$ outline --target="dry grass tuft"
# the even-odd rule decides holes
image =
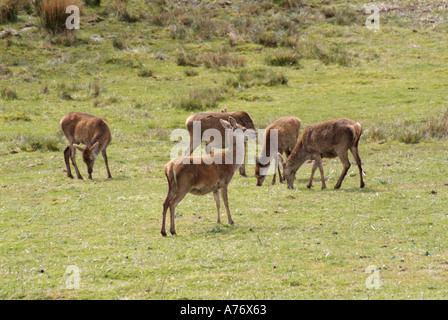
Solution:
[[[66,26],[66,22],[67,18],[72,14],[70,13],[66,13],[66,8],[71,5],[74,5],[81,9],[81,4],[79,0],[36,0],[35,3],[40,24],[40,27],[47,32],[52,35],[73,33],[73,30],[69,30]]]

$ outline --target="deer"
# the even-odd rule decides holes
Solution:
[[[167,210],[170,209],[170,234],[176,235],[174,218],[175,216],[175,208],[184,197],[189,193],[196,195],[203,195],[213,192],[214,199],[217,211],[217,223],[221,223],[220,216],[220,201],[219,192],[220,190],[225,207],[229,224],[234,225],[229,208],[228,199],[228,187],[232,179],[235,172],[243,161],[245,154],[245,147],[243,141],[252,140],[258,138],[255,130],[247,128],[237,123],[235,119],[230,116],[228,121],[221,118],[219,121],[221,125],[228,133],[228,149],[224,152],[209,154],[201,156],[180,156],[171,160],[163,167],[168,184],[168,190],[166,198],[163,204],[162,225],[161,232],[162,236],[167,236],[165,228]]]
[[[261,187],[267,175],[261,171],[267,171],[270,165],[272,158],[275,160],[275,169],[273,178],[270,185],[276,184],[276,175],[278,169],[280,183],[284,183],[278,162],[278,153],[282,154],[285,153],[287,157],[290,155],[292,150],[297,142],[301,125],[301,120],[293,116],[287,116],[278,119],[266,128],[264,142],[260,157],[261,158],[256,157],[255,162],[255,174],[257,181],[256,185]],[[275,137],[274,130],[277,130],[277,141],[272,141],[273,137]]]
[[[63,153],[67,171],[67,176],[73,179],[70,167],[69,158],[75,169],[78,180],[83,178],[76,163],[75,155],[77,149],[82,152],[82,157],[87,166],[88,174],[88,179],[92,179],[93,166],[98,155],[101,153],[106,166],[108,178],[112,178],[109,168],[106,150],[112,139],[109,128],[105,121],[99,117],[89,114],[81,112],[70,112],[60,120],[60,126],[69,144]],[[81,147],[79,143],[85,144],[85,148]]]
[[[239,124],[243,126],[247,129],[251,129],[255,130],[254,122],[248,113],[244,111],[228,112],[225,107],[221,112],[203,112],[194,114],[187,118],[186,122],[186,126],[189,133],[190,141],[189,147],[185,151],[184,155],[191,155],[196,148],[201,145],[203,134],[207,129],[215,129],[220,132],[222,139],[221,141],[215,141],[211,137],[210,141],[206,142],[205,152],[209,154],[214,146],[223,146],[225,143],[225,138],[224,129],[220,122],[221,119],[228,121],[229,117],[234,118],[237,122]],[[247,176],[245,168],[246,161],[239,167],[239,174],[245,177]],[[200,130],[195,134],[195,122],[200,124]],[[247,142],[245,142],[245,148],[247,148]],[[199,138],[196,134],[200,134]]]
[[[319,168],[321,176],[322,190],[326,188],[322,160],[322,158],[332,158],[339,157],[343,166],[342,172],[334,188],[339,189],[351,165],[348,156],[348,150],[350,150],[358,166],[360,175],[360,189],[365,186],[363,178],[364,173],[359,155],[358,148],[359,141],[362,133],[362,125],[349,119],[341,118],[307,126],[303,132],[302,135],[286,161],[279,155],[280,161],[283,167],[283,173],[289,189],[294,187],[295,174],[304,162],[308,160],[314,160],[310,178],[306,188],[311,188],[315,171]]]

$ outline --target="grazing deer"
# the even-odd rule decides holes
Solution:
[[[219,112],[202,112],[191,115],[186,121],[186,125],[190,138],[190,143],[184,154],[187,155],[192,155],[193,151],[201,144],[204,132],[209,129],[215,129],[220,132],[222,139],[221,141],[215,141],[211,138],[206,144],[205,150],[208,155],[213,147],[225,145],[225,138],[224,129],[220,122],[221,119],[228,121],[230,116],[234,118],[237,122],[239,124],[247,129],[251,129],[255,130],[255,126],[253,121],[249,114],[245,111],[227,112],[226,108]],[[239,171],[242,176],[246,176],[245,168],[246,160],[240,167]],[[200,131],[195,132],[195,122],[200,124]],[[245,142],[245,148],[247,148],[247,142]]]
[[[229,223],[234,224],[229,209],[227,192],[228,186],[236,170],[243,161],[245,153],[245,148],[242,142],[251,139],[256,139],[256,132],[238,124],[234,118],[229,117],[229,122],[222,119],[219,120],[222,126],[231,134],[226,136],[231,139],[228,144],[229,148],[224,152],[216,153],[198,157],[190,156],[180,156],[170,161],[165,165],[164,169],[168,184],[168,192],[163,205],[163,216],[161,234],[166,237],[165,225],[167,209],[170,208],[170,234],[176,235],[174,221],[175,209],[179,202],[189,193],[196,195],[202,195],[213,192],[215,202],[217,210],[217,222],[220,223],[220,204],[219,191],[220,189],[226,210]],[[198,158],[195,162],[193,158]]]
[[[257,157],[255,163],[255,174],[257,181],[257,186],[261,186],[266,178],[266,174],[262,174],[263,170],[267,171],[273,157],[275,161],[275,169],[273,179],[271,183],[273,186],[276,181],[276,175],[278,169],[280,183],[284,183],[282,177],[280,170],[280,166],[278,166],[278,153],[282,154],[286,152],[287,158],[290,154],[297,142],[301,125],[301,120],[293,116],[286,116],[275,121],[269,126],[267,128],[265,132],[265,137],[262,151],[260,156],[261,160]],[[275,135],[273,130],[277,130],[277,141],[271,141]]]
[[[103,157],[107,170],[108,178],[112,178],[108,165],[106,150],[107,147],[111,141],[111,134],[108,126],[104,120],[96,116],[80,112],[70,112],[59,121],[61,128],[69,143],[68,147],[64,151],[64,155],[67,171],[67,175],[69,178],[73,178],[70,167],[69,158],[70,158],[75,169],[78,179],[83,179],[78,169],[75,158],[76,149],[82,152],[82,157],[87,166],[88,172],[88,178],[92,179],[93,166],[98,155],[101,153]],[[85,144],[85,148],[79,147],[79,143]]]
[[[296,172],[306,160],[313,160],[315,161],[313,166],[310,179],[307,185],[307,189],[311,187],[315,171],[318,167],[321,175],[322,189],[326,188],[323,169],[322,158],[332,158],[339,157],[343,165],[343,170],[334,188],[339,189],[347,172],[351,165],[348,159],[348,149],[352,153],[358,166],[360,175],[360,188],[364,187],[363,175],[364,173],[361,165],[361,161],[358,151],[358,145],[362,132],[362,128],[360,124],[348,119],[340,119],[336,120],[332,120],[317,124],[307,126],[286,162],[284,162],[280,154],[279,157],[284,169],[284,179],[287,180],[288,187],[292,190]]]

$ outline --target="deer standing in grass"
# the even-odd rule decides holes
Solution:
[[[301,125],[301,120],[293,116],[286,116],[275,121],[266,129],[263,147],[260,158],[257,157],[255,163],[255,174],[257,181],[257,186],[261,186],[266,178],[266,174],[271,162],[272,158],[275,160],[275,169],[273,178],[270,184],[274,185],[276,181],[276,175],[278,169],[280,183],[284,183],[282,177],[280,170],[280,166],[278,166],[278,153],[281,154],[286,153],[287,157],[290,155],[292,150],[297,142]],[[273,140],[275,136],[277,137],[277,141],[271,141]],[[275,131],[272,130],[276,130],[277,134],[275,135]]]
[[[59,121],[61,128],[69,143],[68,147],[64,151],[64,159],[66,164],[67,174],[68,178],[73,178],[70,167],[69,158],[71,160],[76,172],[78,179],[83,179],[77,166],[75,157],[76,149],[82,152],[82,157],[87,166],[88,172],[88,178],[92,179],[93,166],[98,155],[101,153],[103,157],[107,170],[108,178],[112,178],[108,165],[106,150],[107,147],[111,141],[111,134],[108,126],[104,120],[96,116],[80,112],[70,112]],[[83,148],[77,144],[83,144],[87,147]]]
[[[232,117],[240,125],[246,128],[255,130],[255,126],[253,121],[249,114],[245,111],[227,112],[226,108],[219,112],[202,112],[191,115],[186,121],[186,126],[189,133],[190,139],[189,147],[185,150],[185,155],[191,155],[196,148],[201,145],[203,135],[206,130],[211,129],[215,129],[220,132],[222,139],[221,141],[215,141],[212,139],[206,143],[205,152],[209,154],[212,148],[225,145],[225,128],[221,125],[220,120],[224,120],[229,121],[229,117]],[[245,167],[246,161],[240,166],[239,171],[242,176],[246,176]],[[200,124],[200,130],[195,131],[195,122]],[[247,148],[247,142],[244,142],[245,148]]]
[[[229,210],[227,190],[233,176],[236,171],[243,161],[245,154],[245,147],[243,142],[250,139],[256,139],[256,132],[238,124],[234,118],[229,117],[229,121],[220,119],[221,126],[225,128],[228,133],[227,135],[229,148],[224,152],[216,153],[203,156],[180,156],[170,161],[165,165],[164,169],[168,184],[168,192],[163,205],[163,213],[161,235],[166,236],[165,226],[167,209],[170,208],[170,234],[176,235],[174,221],[175,209],[179,202],[189,193],[196,195],[202,195],[213,192],[215,203],[217,210],[217,222],[220,223],[220,202],[219,191],[220,189],[226,210],[229,223],[234,224]]]
[[[322,189],[326,189],[322,160],[322,158],[332,158],[339,157],[343,165],[343,170],[334,188],[339,189],[347,172],[351,165],[348,159],[348,149],[352,153],[359,169],[360,177],[360,187],[364,188],[363,171],[358,151],[358,145],[362,132],[362,128],[360,124],[348,119],[339,119],[337,120],[332,120],[317,124],[307,126],[292,152],[284,163],[282,156],[278,155],[282,163],[284,171],[284,179],[287,180],[288,187],[292,190],[296,172],[305,161],[310,160],[314,160],[310,179],[307,185],[307,189],[311,187],[315,171],[318,167],[321,175]]]

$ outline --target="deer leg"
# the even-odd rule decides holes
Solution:
[[[364,174],[362,167],[361,160],[359,156],[358,148],[357,147],[353,147],[350,149],[354,157],[356,162],[359,169],[360,177],[360,188],[363,188],[365,185],[363,179],[363,172]]]
[[[64,153],[64,158],[66,166],[67,176],[72,179],[73,179],[73,176],[71,172],[70,163],[70,148],[71,147],[67,146],[63,153]]]
[[[277,168],[279,176],[279,182],[282,183],[284,182],[283,175],[282,176],[281,171],[280,169],[281,165],[279,165],[278,152],[275,157],[276,162],[275,164]],[[285,152],[287,153],[287,149]]]
[[[108,177],[108,178],[112,178],[109,168],[108,163],[107,154],[105,148],[102,152],[102,155],[106,166]]]
[[[70,155],[71,160],[76,172],[78,180],[79,179],[83,179],[83,178],[79,171],[78,167],[76,163],[76,159],[75,157],[76,153],[76,149],[72,144],[70,147],[71,152]]]
[[[225,206],[226,210],[229,223],[229,224],[233,225],[234,223],[231,217],[230,211],[228,203],[227,187],[225,187],[221,189],[221,192],[222,196]]]
[[[322,186],[321,188],[322,190],[326,189],[325,179],[322,160],[320,157],[315,160],[319,169],[321,177]]]
[[[217,190],[213,192],[215,203],[217,211],[217,223],[221,223],[220,216],[220,205],[219,190]]]
[[[188,192],[188,190],[178,190],[177,192],[171,201],[169,205],[170,209],[170,232],[172,235],[176,235],[175,228],[175,209],[179,202],[185,197]]]
[[[276,179],[277,169],[279,172],[280,178],[279,178],[281,183],[282,182],[281,178],[280,171],[278,164],[278,156],[276,156],[278,155],[274,156],[274,163],[275,167],[274,171],[273,180],[271,181],[271,185],[275,185],[276,181]]]
[[[247,177],[246,170],[245,172],[246,157],[247,145],[247,141],[244,141],[244,149],[245,151],[243,164],[239,167],[239,172],[241,176]]]
[[[348,159],[348,152],[346,151],[339,155],[339,156],[343,165],[343,170],[339,179],[337,183],[334,188],[337,189],[339,189],[351,165],[349,160]]]
[[[163,204],[162,224],[161,232],[162,236],[166,236],[165,224],[166,222],[166,214],[172,200],[176,193],[174,189],[169,186],[169,189],[165,200]]]
[[[314,161],[314,162],[311,173],[310,179],[307,185],[307,188],[311,188],[312,185],[315,172],[318,166],[318,161]]]

